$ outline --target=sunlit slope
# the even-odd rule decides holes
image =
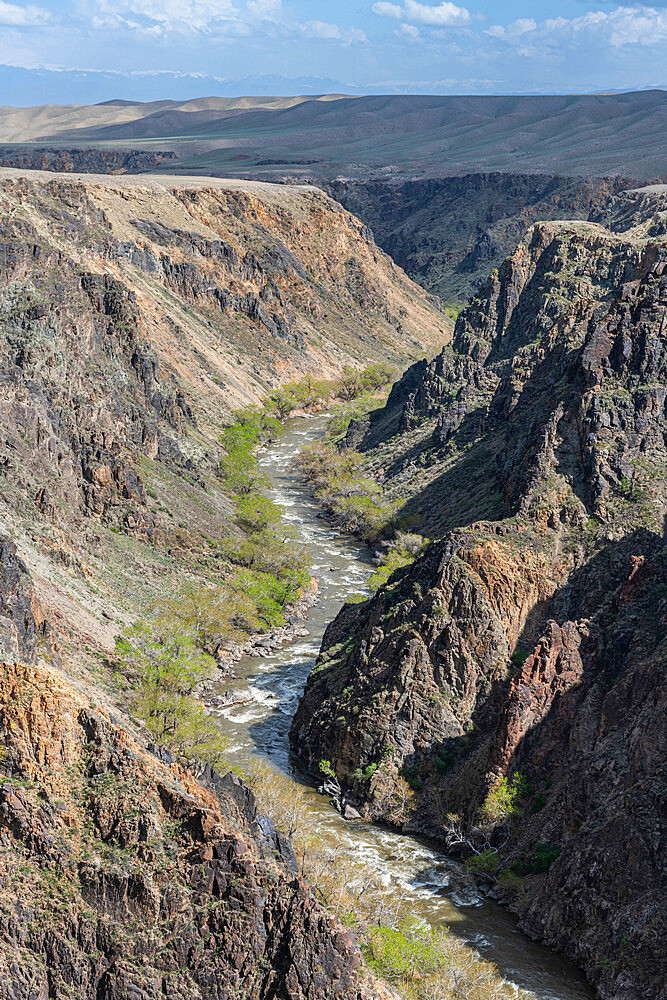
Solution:
[[[173,149],[182,156],[181,168],[190,172],[284,177],[286,173],[299,177],[366,176],[380,172],[406,176],[432,176],[476,170],[535,171],[565,174],[622,175],[650,181],[667,175],[667,94],[658,90],[624,94],[554,96],[398,96],[205,99],[194,101],[131,105],[120,102],[86,108],[56,108],[10,109],[0,112],[0,141],[64,144],[129,144],[134,148]]]

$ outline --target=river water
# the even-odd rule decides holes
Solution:
[[[542,946],[532,942],[517,930],[512,913],[479,895],[462,873],[461,866],[426,842],[362,821],[345,822],[328,800],[309,786],[289,752],[288,731],[299,697],[318,652],[324,630],[350,594],[367,591],[366,580],[374,568],[368,548],[336,530],[320,516],[319,507],[300,484],[293,471],[295,457],[305,445],[323,433],[327,417],[319,416],[290,419],[281,438],[259,452],[260,467],[271,480],[270,496],[283,506],[285,519],[291,525],[298,540],[308,545],[312,559],[312,574],[319,582],[319,598],[303,624],[309,633],[265,657],[246,657],[237,664],[237,678],[223,682],[219,691],[231,687],[249,701],[227,708],[213,710],[230,743],[230,757],[243,768],[259,758],[305,787],[314,828],[322,830],[353,855],[370,862],[386,884],[399,889],[416,916],[432,924],[449,926],[454,934],[474,946],[485,958],[494,962],[503,976],[517,987],[517,996],[527,1000],[591,1000],[594,994],[574,965]]]

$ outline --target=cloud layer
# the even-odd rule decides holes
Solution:
[[[589,0],[586,6],[573,0],[477,0],[428,2],[419,0],[243,0],[41,0],[37,3],[0,1],[0,64],[24,67],[73,68],[138,79],[161,73],[170,81],[165,96],[182,97],[175,83],[180,80],[245,78],[250,75],[277,74],[283,77],[320,77],[367,92],[542,93],[637,89],[667,84],[664,54],[667,41],[667,0],[652,5]],[[10,94],[13,103],[20,103],[19,92]]]

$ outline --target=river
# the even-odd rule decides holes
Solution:
[[[368,548],[334,529],[322,518],[317,504],[300,484],[293,471],[294,458],[306,444],[324,432],[326,416],[289,419],[284,435],[259,453],[259,464],[271,481],[271,497],[283,506],[286,518],[299,541],[308,544],[312,558],[312,573],[319,582],[319,598],[303,624],[309,633],[265,657],[246,657],[237,664],[236,679],[224,681],[219,688],[245,692],[250,701],[214,712],[230,743],[230,757],[243,768],[259,757],[303,786],[304,777],[289,752],[288,731],[299,697],[318,652],[324,630],[350,594],[366,591],[366,581],[373,567]],[[362,821],[345,822],[327,799],[305,784],[314,827],[324,830],[357,857],[365,858],[395,890],[398,885],[416,915],[435,925],[445,925],[496,965],[503,976],[517,987],[517,996],[528,1000],[591,1000],[594,994],[579,971],[565,959],[529,939],[517,930],[515,918],[507,909],[481,896],[463,875],[461,866],[426,842]]]

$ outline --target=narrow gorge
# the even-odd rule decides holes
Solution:
[[[480,175],[400,184],[341,179],[317,186],[148,174],[118,176],[25,170],[0,167],[0,886],[0,994],[14,1000],[537,1000],[645,1000],[662,996],[662,920],[667,570],[664,535],[667,510],[667,191],[660,185],[628,190],[625,179]],[[170,153],[115,150],[96,160],[109,170],[172,169]],[[86,151],[37,151],[39,166],[87,169]]]

